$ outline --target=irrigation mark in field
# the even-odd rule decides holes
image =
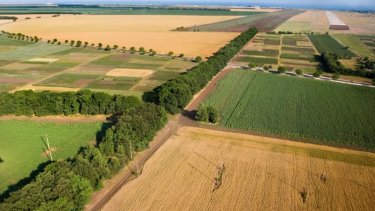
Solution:
[[[375,192],[375,190],[370,187],[367,187],[367,186],[360,183],[354,180],[348,180],[351,182],[359,186],[360,187],[364,188],[373,192]]]
[[[208,162],[214,166],[218,168],[219,168],[221,167],[215,164],[211,161],[199,154],[200,153],[195,152],[194,153],[200,157]]]
[[[243,98],[252,84],[251,82],[253,81],[256,76],[257,78],[257,75],[253,75],[255,76],[253,77],[252,78],[248,83],[248,86],[244,90],[240,98],[238,99],[243,99]],[[235,112],[241,101],[242,100],[238,100],[237,104],[236,105],[227,119],[227,122],[226,120],[225,125],[227,125],[229,120],[233,117],[232,116]]]
[[[268,174],[272,177],[282,182],[283,183],[288,185],[294,189],[297,190],[301,197],[304,204],[306,202],[308,193],[306,188],[304,187],[300,190],[296,187],[291,184],[280,178],[275,176],[269,172],[266,173]]]
[[[201,171],[192,165],[193,164],[188,163],[189,166],[198,172],[207,179],[213,182],[216,182],[214,181],[216,180],[212,179]]]

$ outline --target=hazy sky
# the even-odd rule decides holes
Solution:
[[[283,6],[287,5],[308,6],[306,7],[313,6],[317,7],[332,6],[337,6],[341,8],[345,7],[352,8],[362,8],[366,9],[365,7],[375,8],[375,0],[179,0],[130,0],[0,0],[0,3],[5,4],[10,4],[41,3],[129,3],[133,4],[138,3],[147,3],[151,4],[166,3],[171,2],[175,4],[178,3],[210,3],[215,4],[213,3],[237,4],[237,3],[253,5],[266,5]]]

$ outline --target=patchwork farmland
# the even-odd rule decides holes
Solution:
[[[202,210],[247,210],[251,207],[261,210],[308,210],[319,209],[328,210],[332,208],[345,210],[354,207],[359,207],[363,210],[371,210],[373,193],[370,187],[374,187],[374,182],[371,178],[374,173],[375,158],[372,154],[285,141],[277,139],[231,133],[188,127],[183,127],[165,144],[155,154],[145,165],[141,175],[135,180],[131,181],[117,192],[104,207],[103,211],[122,210],[179,210],[183,209]],[[217,175],[217,169],[219,165],[225,165],[225,170],[222,175],[222,184],[218,190],[213,191],[214,179]]]
[[[234,61],[236,63],[247,66],[250,63],[255,63],[259,67],[271,65],[273,69],[281,66],[285,67],[289,70],[301,69],[306,72],[315,72],[317,65],[313,56],[317,53],[306,35],[289,35],[267,34],[258,34],[244,49]]]
[[[0,91],[9,91],[30,89],[35,90],[74,91],[86,88],[98,91],[127,95],[132,94],[141,96],[143,92],[152,90],[155,87],[189,69],[197,64],[180,58],[173,59],[167,56],[163,57],[145,55],[133,54],[119,50],[112,52],[101,51],[90,47],[86,48],[81,47],[79,48],[66,45],[56,45],[44,43],[35,43],[10,39],[0,36],[0,80],[1,84]],[[128,74],[110,74],[117,69],[121,69],[128,72]],[[146,68],[149,74],[143,75],[138,73],[144,72]]]
[[[371,88],[359,87],[285,76],[268,73],[261,73],[243,70],[234,70],[218,83],[217,88],[205,101],[206,105],[211,105],[218,109],[221,116],[220,125],[231,128],[254,131],[262,133],[300,140],[307,140],[314,143],[357,148],[371,151],[375,150],[375,143],[372,137],[375,135],[374,125],[375,101],[375,90]]]

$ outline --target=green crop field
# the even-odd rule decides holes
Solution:
[[[264,57],[260,57],[244,56],[240,56],[236,58],[236,61],[240,62],[244,62],[248,63],[252,62],[258,64],[276,64],[278,63],[278,59],[276,58]]]
[[[61,51],[71,48],[67,46],[56,45],[52,45],[43,43],[34,43],[36,44],[27,45],[13,50],[0,52],[0,59],[9,60],[25,60],[32,59],[38,57],[42,57]]]
[[[349,48],[360,56],[363,57],[375,58],[375,54],[372,53],[371,49],[364,44],[359,37],[355,36],[356,35],[342,34],[335,34],[334,37],[346,46],[350,47]]]
[[[275,57],[279,56],[279,50],[271,49],[262,49],[262,51],[247,50],[243,50],[241,53],[241,54],[246,55],[253,55],[260,56],[271,57]]]
[[[240,70],[234,70],[219,82],[215,91],[206,99],[205,103],[218,109],[222,117],[220,124],[226,127],[277,135],[282,137],[307,140],[315,143],[358,148],[373,151],[375,150],[375,89],[334,83],[294,77]]]
[[[156,56],[142,55],[137,53],[133,54],[119,50],[109,52],[95,48],[73,47],[64,44],[60,45],[49,44],[40,42],[36,43],[7,38],[5,37],[0,37],[0,91],[11,91],[17,89],[22,89],[24,85],[31,86],[35,90],[42,90],[50,88],[56,91],[64,91],[64,88],[87,88],[97,91],[102,91],[111,94],[124,94],[122,95],[134,94],[140,97],[143,92],[151,90],[166,81],[174,78],[198,64],[186,59],[176,58],[154,55]],[[146,69],[153,70],[154,74],[150,76],[142,78],[110,77],[106,76],[107,72],[117,68]],[[53,59],[53,62],[45,61],[28,61],[36,58],[46,58]],[[135,85],[138,90],[132,90]],[[137,86],[138,82],[142,86]]]
[[[98,122],[94,123],[62,123],[40,122],[31,121],[9,120],[0,120],[0,157],[4,160],[0,165],[0,193],[6,190],[8,185],[18,182],[19,180],[28,176],[32,171],[37,169],[38,165],[48,161],[48,159],[43,152],[46,148],[45,144],[41,138],[47,134],[53,152],[52,154],[54,160],[63,159],[76,154],[80,147],[86,145],[95,140],[96,134],[101,128],[102,123]]]
[[[333,53],[337,55],[343,57],[350,56],[356,56],[354,53],[347,49],[336,40],[332,37],[329,35],[308,35],[308,36],[316,48],[320,53],[326,52],[329,53]]]

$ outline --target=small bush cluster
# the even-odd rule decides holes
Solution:
[[[196,114],[196,120],[203,122],[217,123],[219,119],[219,115],[217,110],[212,106],[208,106],[204,104],[201,104],[198,109],[197,113]]]

